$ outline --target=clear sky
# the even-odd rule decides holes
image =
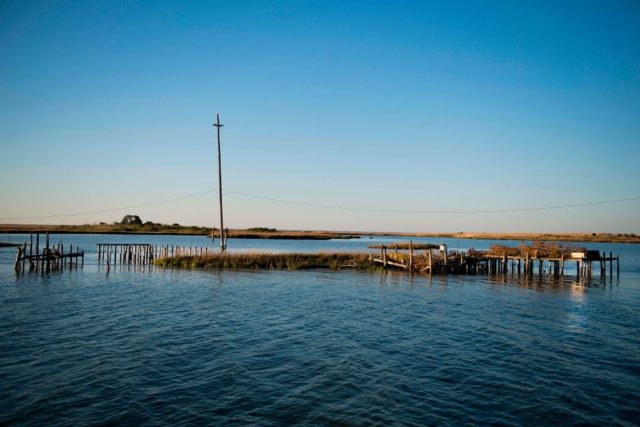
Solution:
[[[87,223],[119,220],[127,213],[157,222],[210,225],[218,223],[215,192],[147,207],[75,216],[40,218],[31,217],[114,209],[176,198],[217,188],[214,113],[221,113],[226,223],[231,227],[267,226],[288,229],[412,231],[640,231],[640,200],[564,209],[493,213],[393,213],[374,210],[429,211],[478,211],[552,206],[640,197],[640,2],[565,2],[289,1],[117,2],[39,2],[3,0],[0,4],[0,223]],[[233,193],[242,193],[297,202],[364,209],[359,211],[289,204]]]

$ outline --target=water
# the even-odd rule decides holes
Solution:
[[[408,425],[423,424],[550,424],[635,425],[640,417],[640,246],[602,244],[587,246],[621,254],[621,277],[601,281],[596,273],[591,283],[579,284],[568,276],[561,282],[544,278],[527,281],[513,277],[462,276],[434,277],[398,273],[310,272],[257,272],[112,269],[108,275],[95,264],[94,254],[88,254],[84,269],[46,275],[12,273],[15,248],[0,249],[0,423],[65,425],[98,423],[153,424],[203,423],[212,424]],[[268,249],[280,251],[361,250],[369,244],[396,240],[390,237],[347,241],[298,241],[230,240],[230,247],[242,250]],[[96,242],[118,241],[202,245],[208,241],[198,237],[65,235],[52,237],[52,242],[74,243],[94,253]],[[446,240],[450,248],[486,247],[492,242]],[[25,236],[8,236],[23,241]]]

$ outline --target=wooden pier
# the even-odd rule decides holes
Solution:
[[[76,244],[74,253],[74,244],[70,244],[65,252],[65,245],[61,243],[54,245],[50,245],[49,233],[45,233],[45,241],[41,252],[40,249],[40,234],[36,233],[34,243],[34,234],[31,233],[29,243],[24,243],[17,248],[17,253],[14,268],[16,272],[25,272],[27,260],[29,264],[29,271],[38,271],[43,272],[60,271],[67,267],[72,268],[84,265],[84,251],[81,251]]]
[[[488,251],[479,251],[471,249],[467,251],[448,251],[446,245],[435,246],[431,244],[424,252],[417,250],[411,241],[407,244],[403,243],[396,243],[389,245],[379,245],[375,247],[380,249],[379,256],[370,256],[371,261],[387,267],[426,273],[447,274],[475,274],[479,273],[496,274],[502,274],[513,273],[529,275],[546,273],[557,277],[565,275],[565,266],[571,263],[575,263],[577,277],[591,277],[595,266],[599,266],[599,273],[602,277],[607,275],[607,262],[609,269],[609,276],[613,275],[614,262],[617,276],[620,272],[620,256],[597,251],[581,249],[572,251],[567,248],[551,248],[533,249],[529,247],[515,248],[510,248],[499,246]],[[497,253],[502,249],[502,254]],[[424,246],[418,246],[421,250]]]
[[[180,246],[174,245],[154,245],[147,243],[99,243],[97,246],[97,254],[98,264],[107,266],[124,265],[142,266],[154,264],[153,261],[157,259],[176,256],[207,256],[212,255],[216,252],[213,248],[205,247]]]

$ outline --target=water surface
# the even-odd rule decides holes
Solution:
[[[633,425],[640,416],[640,246],[604,244],[587,246],[622,254],[621,278],[593,276],[591,283],[577,283],[572,275],[559,282],[545,276],[528,280],[514,276],[411,276],[403,273],[198,271],[116,268],[107,273],[95,264],[95,243],[113,241],[203,245],[209,241],[198,237],[61,235],[51,241],[78,244],[89,252],[83,269],[45,275],[13,273],[14,248],[0,250],[0,423],[64,425],[98,423],[159,424],[193,423],[282,425],[286,423],[346,425],[487,424],[550,424]],[[361,250],[371,243],[395,241],[393,237],[342,241],[273,241],[229,240],[235,250],[311,251],[316,250]],[[492,242],[445,239],[451,248],[486,247]]]

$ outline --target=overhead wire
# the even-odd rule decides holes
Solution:
[[[510,213],[575,208],[627,202],[640,200],[640,196],[589,202],[542,206],[532,207],[497,209],[463,210],[406,210],[361,208],[357,207],[323,204],[276,198],[237,191],[227,191],[224,195],[235,195],[285,204],[303,206],[315,208],[340,210],[358,212],[419,215],[436,214],[477,214]],[[164,204],[200,196],[218,191],[218,188],[168,199],[123,207],[71,213],[32,216],[10,217],[0,218],[0,221],[11,220],[23,220],[55,218],[87,215],[123,211]]]
[[[227,194],[234,194],[259,199],[288,204],[319,208],[332,209],[362,212],[402,214],[471,214],[494,213],[509,213],[529,211],[534,211],[558,209],[592,206],[631,201],[640,200],[640,196],[618,199],[614,199],[602,201],[556,205],[536,207],[515,208],[486,210],[407,210],[377,209],[361,208],[332,205],[328,205],[311,203],[280,199],[240,192],[228,192]]]
[[[181,200],[195,197],[211,193],[218,190],[209,190],[207,191],[201,192],[169,199],[124,207],[117,208],[113,208],[90,211],[71,213],[48,215],[33,216],[13,217],[0,218],[0,221],[5,220],[39,219],[54,218],[62,217],[79,216],[93,214],[115,212],[125,210],[134,209],[168,203]]]

